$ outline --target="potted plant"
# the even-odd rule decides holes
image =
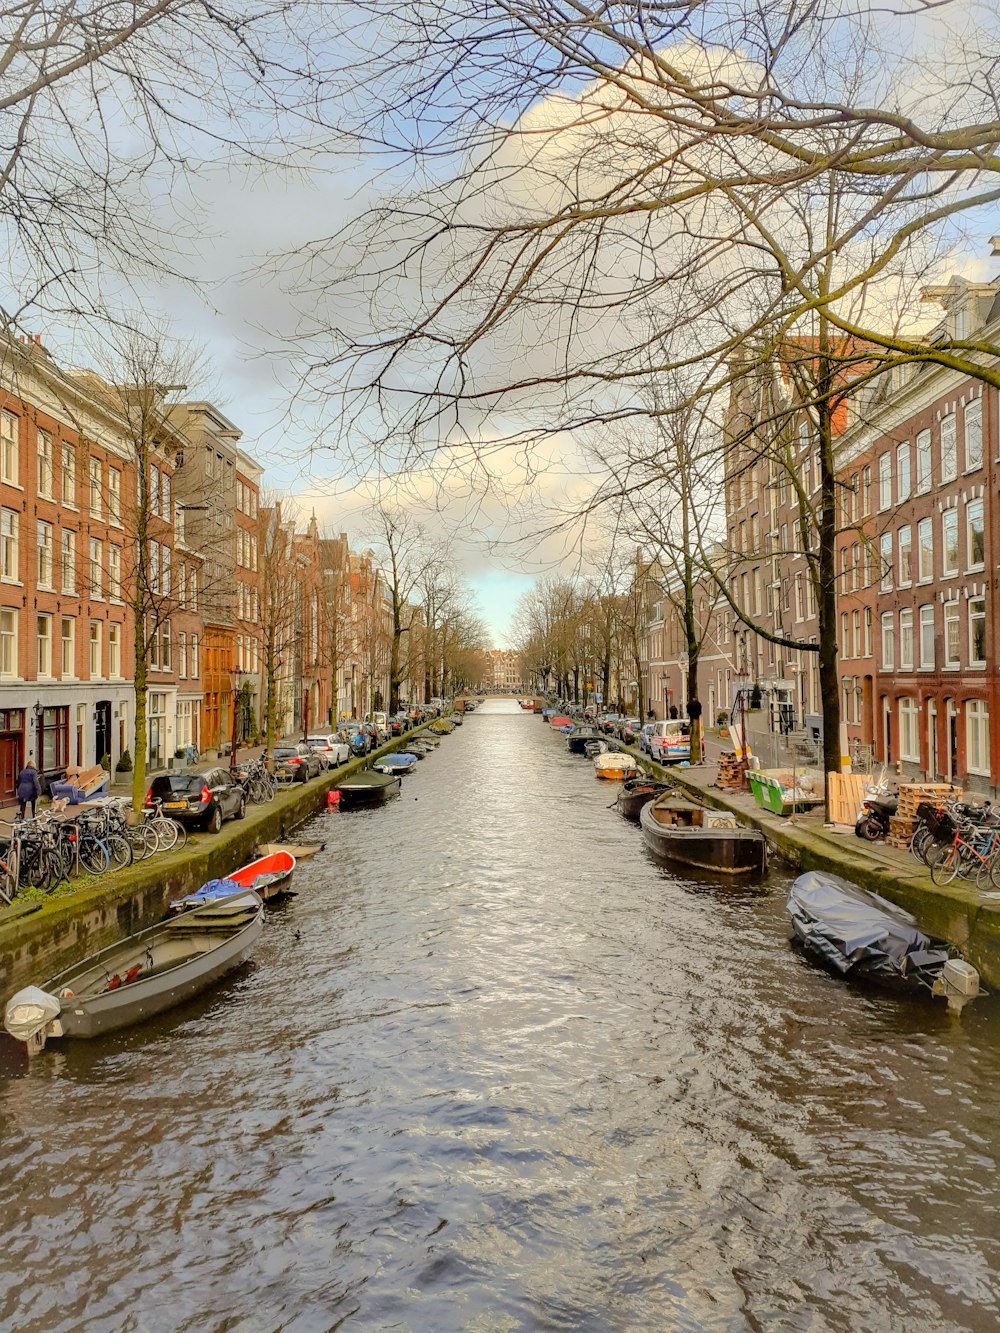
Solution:
[[[116,772],[121,773],[127,773],[132,771],[133,766],[130,753],[127,748],[122,754],[119,759],[116,766]]]

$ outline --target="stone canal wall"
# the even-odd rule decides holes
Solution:
[[[347,774],[361,769],[374,758],[403,748],[421,728],[382,747],[366,760],[355,760],[308,782],[279,790],[272,803],[248,806],[245,820],[226,822],[218,835],[192,835],[183,851],[158,855],[124,870],[89,881],[88,886],[34,903],[18,903],[0,915],[0,1007],[21,985],[43,981],[79,959],[163,918],[170,901],[194,890],[210,879],[221,878],[249,860],[259,843],[282,840],[305,821],[326,807],[328,794]],[[336,836],[340,815],[331,814],[330,836]]]
[[[959,879],[943,888],[934,884],[926,870],[911,855],[830,831],[817,822],[799,818],[794,822],[758,808],[750,796],[721,790],[712,785],[711,764],[696,769],[663,768],[633,750],[645,768],[714,808],[729,810],[743,823],[760,829],[790,865],[801,870],[820,870],[833,873],[877,893],[912,913],[923,931],[956,947],[979,971],[986,985],[1000,989],[1000,899],[986,899],[973,883]]]

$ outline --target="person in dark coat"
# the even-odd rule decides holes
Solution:
[[[40,779],[34,761],[29,759],[18,777],[16,792],[19,804],[20,817],[24,817],[26,806],[30,805],[31,809],[30,817],[34,819],[36,811],[36,802],[41,794]]]

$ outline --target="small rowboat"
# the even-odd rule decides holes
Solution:
[[[617,802],[620,813],[623,817],[635,820],[639,819],[643,805],[670,790],[667,784],[658,782],[642,774],[626,779],[618,795]]]
[[[380,803],[399,792],[401,785],[401,778],[397,775],[390,775],[368,770],[348,775],[336,785],[341,794],[340,809],[346,810],[363,806],[372,806]]]
[[[263,928],[263,905],[256,893],[241,891],[227,898],[213,900],[146,929],[85,958],[39,986],[28,986],[12,997],[5,1008],[4,1025],[10,1034],[27,1045],[30,1054],[40,1052],[49,1037],[94,1038],[146,1020],[198,994],[245,959]]]
[[[623,780],[635,774],[638,770],[637,760],[631,755],[611,752],[594,755],[593,762],[596,775],[601,778],[613,780]]]
[[[325,850],[326,842],[315,844],[282,844],[266,843],[260,844],[258,850],[261,857],[283,852],[288,853],[297,860],[309,857]]]
[[[586,753],[586,743],[600,739],[600,735],[595,727],[587,723],[575,725],[567,735],[567,746],[570,753],[582,755]]]
[[[282,850],[261,857],[235,871],[224,879],[211,881],[192,894],[170,903],[170,910],[174,912],[185,911],[211,900],[230,896],[240,890],[251,890],[266,902],[279,897],[288,891],[292,875],[296,865],[296,858],[287,850]]]
[[[416,755],[411,753],[392,753],[381,758],[372,766],[377,773],[392,775],[408,773],[415,768],[418,761]]]
[[[657,855],[694,867],[728,876],[762,873],[766,870],[766,842],[760,830],[739,824],[733,813],[708,809],[680,799],[668,792],[643,806],[639,815],[645,843]]]

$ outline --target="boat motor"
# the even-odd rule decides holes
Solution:
[[[944,964],[933,985],[933,993],[946,999],[950,1011],[960,1013],[965,1005],[983,993],[980,986],[978,970],[966,961],[956,958],[949,958]]]
[[[7,1004],[4,1015],[4,1027],[11,1036],[27,1045],[29,1054],[39,1053],[44,1047],[47,1036],[62,1036],[62,1029],[57,1020],[63,1008],[60,999],[34,985],[29,985],[14,995]]]

